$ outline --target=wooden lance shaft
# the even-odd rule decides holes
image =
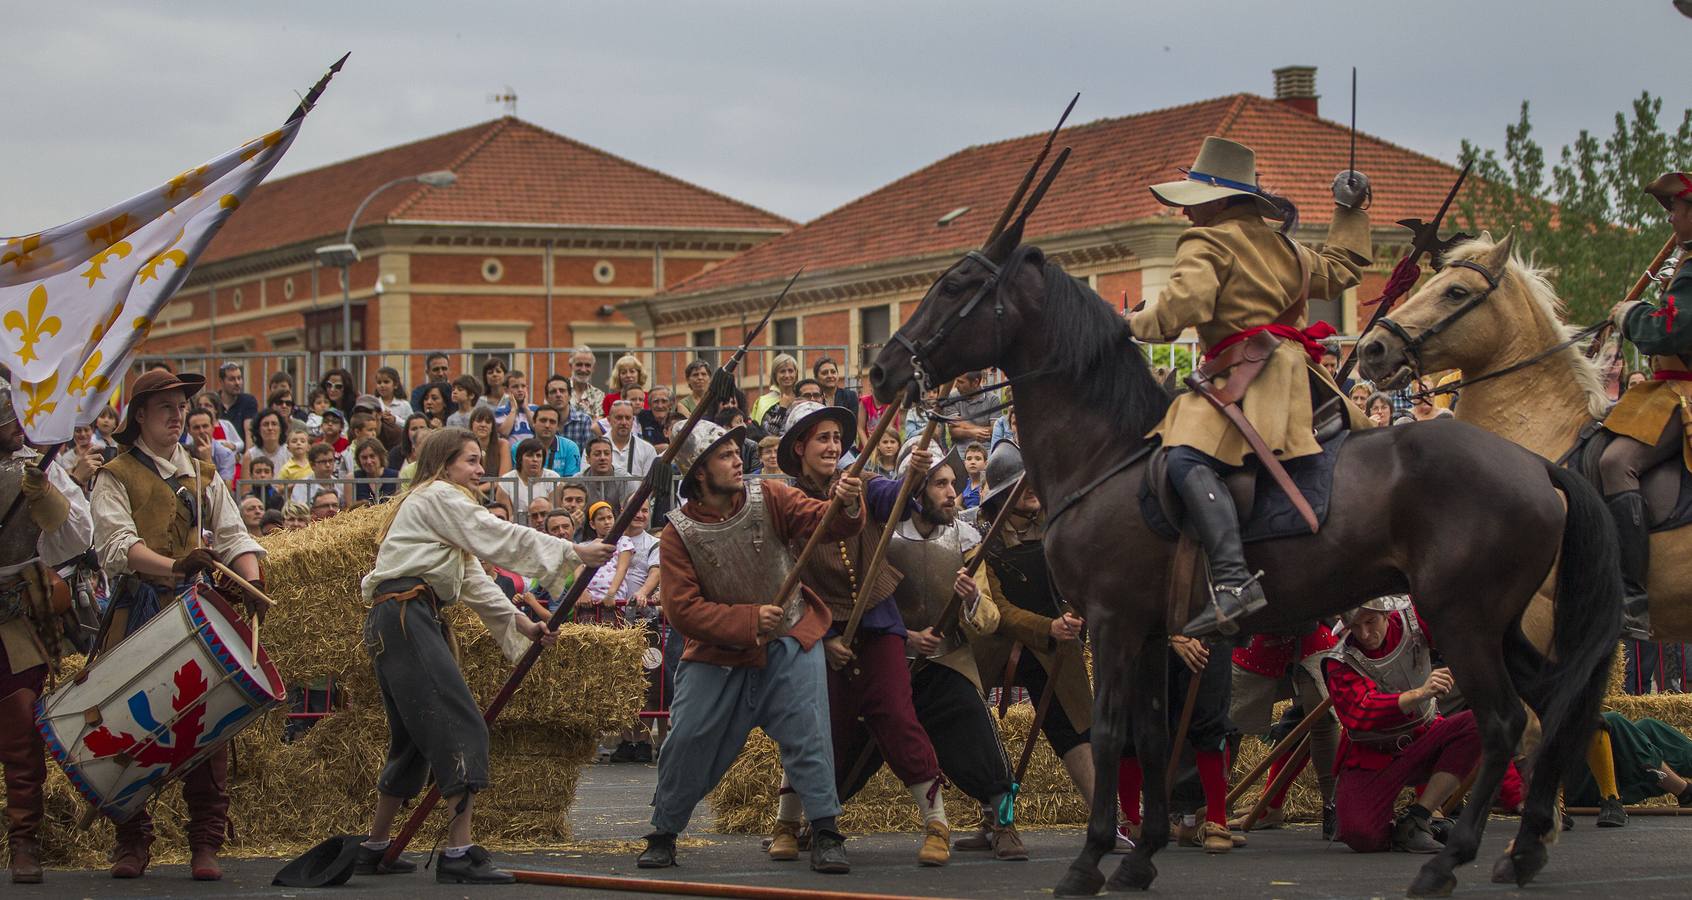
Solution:
[[[918,478],[915,472],[907,471],[901,483],[893,505],[872,556],[858,579],[859,591],[847,623],[842,633],[843,642],[850,647],[874,592],[873,586],[886,562],[886,557],[891,538],[903,514]],[[927,450],[935,437],[942,420],[937,415],[930,419],[920,437],[916,449]],[[938,397],[945,398],[950,394],[952,382],[948,381],[938,390]]]
[[[1650,285],[1655,282],[1655,274],[1668,260],[1673,254],[1679,244],[1677,237],[1672,233],[1663,246],[1651,262],[1640,275],[1620,303],[1626,304],[1639,300]],[[1608,334],[1615,326],[1613,321],[1608,321],[1607,327],[1594,336],[1588,347],[1587,353],[1589,357],[1593,356],[1606,338]]]
[[[761,320],[747,336],[739,349],[714,375],[704,402],[697,404],[687,420],[674,434],[664,453],[654,462],[636,490],[626,502],[623,510],[603,542],[614,546],[630,526],[634,517],[652,495],[659,472],[668,470],[709,405],[732,387],[733,373],[803,270],[802,267],[786,285]],[[483,712],[484,723],[491,726],[539,658],[545,646],[536,641],[531,643],[502,686]],[[382,859],[391,864],[395,862],[440,800],[438,785],[431,785],[389,846]],[[573,615],[575,604],[598,570],[597,566],[585,568],[562,598],[546,623],[548,631],[555,631]]]
[[[1165,794],[1166,800],[1172,793],[1182,751],[1182,746],[1186,741],[1202,683],[1203,668],[1197,672],[1192,672],[1178,724],[1173,740],[1169,747],[1170,754],[1165,779]]]
[[[1276,744],[1272,751],[1232,788],[1227,799],[1227,803],[1230,808],[1279,759],[1291,752],[1312,729],[1322,716],[1327,714],[1333,704],[1331,697],[1327,697],[1317,707],[1307,714],[1289,734]]]
[[[1272,798],[1279,794],[1293,779],[1303,767],[1311,752],[1311,738],[1307,735],[1300,741],[1287,758],[1287,763],[1267,787],[1256,803],[1243,824],[1242,831],[1249,832],[1265,812]]]
[[[823,535],[842,506],[838,498],[832,496],[818,526],[813,530],[775,596],[784,609],[783,622],[787,619],[792,607],[804,602],[802,594],[796,593],[803,566],[820,544]],[[907,393],[902,390],[883,413],[867,444],[845,473],[845,477],[858,478],[892,421],[902,416]],[[779,629],[773,636],[778,638],[785,633]]]

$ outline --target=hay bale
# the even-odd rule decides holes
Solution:
[[[293,856],[333,833],[365,832],[387,743],[386,719],[361,632],[366,612],[358,583],[374,565],[376,545],[389,511],[378,507],[354,510],[308,528],[267,537],[267,590],[278,603],[260,634],[285,681],[298,686],[333,677],[346,705],[291,743],[282,742],[287,710],[277,709],[235,739],[230,781],[233,836],[226,851],[236,855]],[[569,812],[582,766],[592,761],[598,735],[625,727],[644,705],[646,682],[640,659],[647,645],[642,630],[569,624],[560,629],[557,646],[543,654],[490,733],[493,788],[478,796],[477,839],[490,847],[509,850],[559,845],[570,837]],[[44,843],[50,865],[103,865],[114,834],[105,818],[84,832],[74,828],[87,807],[55,766],[50,768]],[[446,611],[459,640],[466,679],[479,702],[490,700],[512,670],[475,615],[460,604]],[[154,853],[161,862],[185,861],[185,809],[178,789],[167,787],[152,807],[159,839]],[[418,837],[427,844],[448,819],[440,812]],[[545,772],[547,791],[536,792],[536,775]]]
[[[774,743],[761,731],[754,731],[735,763],[708,799],[716,816],[715,829],[729,833],[766,833],[773,828],[780,775],[779,758]],[[1057,757],[1043,739],[1039,740],[1017,800],[1017,823],[1023,827],[1085,824],[1087,809]],[[848,832],[920,831],[921,820],[907,790],[884,765],[857,796],[845,804],[839,825]],[[1011,706],[999,729],[1009,759],[1014,766],[1033,721],[1033,706],[1025,702]],[[971,828],[979,819],[979,804],[949,784],[944,793],[949,818],[957,829]]]

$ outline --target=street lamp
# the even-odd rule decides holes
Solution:
[[[368,205],[377,195],[394,186],[407,183],[420,183],[433,187],[445,188],[454,185],[457,180],[456,174],[448,170],[440,170],[394,179],[375,188],[359,204],[352,216],[342,243],[322,246],[315,251],[322,265],[341,268],[343,289],[342,320],[344,365],[350,365],[351,344],[350,285],[350,266],[361,259],[358,249],[352,242],[352,235],[357,222]]]

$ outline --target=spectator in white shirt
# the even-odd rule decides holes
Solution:
[[[613,401],[608,417],[614,469],[618,474],[644,476],[658,457],[652,444],[634,434],[636,407],[628,400]]]

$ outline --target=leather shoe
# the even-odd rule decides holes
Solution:
[[[647,847],[637,858],[637,867],[647,869],[666,868],[676,866],[676,835],[666,833],[656,832],[646,836]]]
[[[466,853],[459,857],[449,857],[443,853],[436,863],[436,882],[449,884],[515,884],[515,876],[495,866],[489,853],[479,845],[472,845]]]
[[[39,845],[33,840],[14,839],[10,847],[10,881],[14,884],[38,884],[43,882],[43,871],[39,858]]]
[[[987,851],[993,849],[993,837],[994,833],[991,825],[985,819],[980,826],[971,834],[955,839],[952,845],[954,850],[968,852]]]
[[[1012,823],[994,828],[992,842],[992,848],[995,859],[1003,861],[1026,861],[1029,857],[1025,846]]]
[[[365,875],[409,874],[416,871],[417,864],[398,857],[394,862],[383,864],[383,858],[387,849],[374,849],[360,845],[357,850],[354,862],[354,875]]]
[[[797,859],[799,854],[798,837],[800,822],[786,822],[778,820],[768,844],[768,857],[774,861],[792,861]]]
[[[850,865],[844,848],[845,838],[834,831],[819,830],[813,833],[810,850],[810,864],[813,871],[825,874],[847,874],[850,870]]]
[[[1394,826],[1391,842],[1393,849],[1411,853],[1424,854],[1440,853],[1444,846],[1433,836],[1429,815],[1424,811],[1419,811],[1414,807],[1400,816]]]
[[[1252,826],[1254,830],[1266,830],[1279,828],[1284,824],[1285,814],[1283,809],[1268,807]],[[1241,831],[1245,830],[1245,823],[1249,813],[1228,820],[1228,829]]]
[[[1203,851],[1208,854],[1217,854],[1230,852],[1236,846],[1236,842],[1243,843],[1243,836],[1237,836],[1232,834],[1227,827],[1207,819],[1199,828],[1199,834]]]
[[[1337,810],[1334,804],[1330,803],[1323,806],[1322,821],[1322,839],[1330,842],[1334,840],[1337,832]]]
[[[1606,798],[1601,800],[1596,826],[1600,828],[1617,828],[1626,826],[1629,816],[1619,798]]]
[[[206,847],[201,847],[192,849],[191,860],[191,877],[197,881],[217,881],[222,879],[222,871],[217,856],[216,850]]]
[[[111,877],[118,879],[132,879],[142,877],[150,860],[149,851],[143,847],[131,845],[121,845],[114,850],[113,864],[110,870]]]

